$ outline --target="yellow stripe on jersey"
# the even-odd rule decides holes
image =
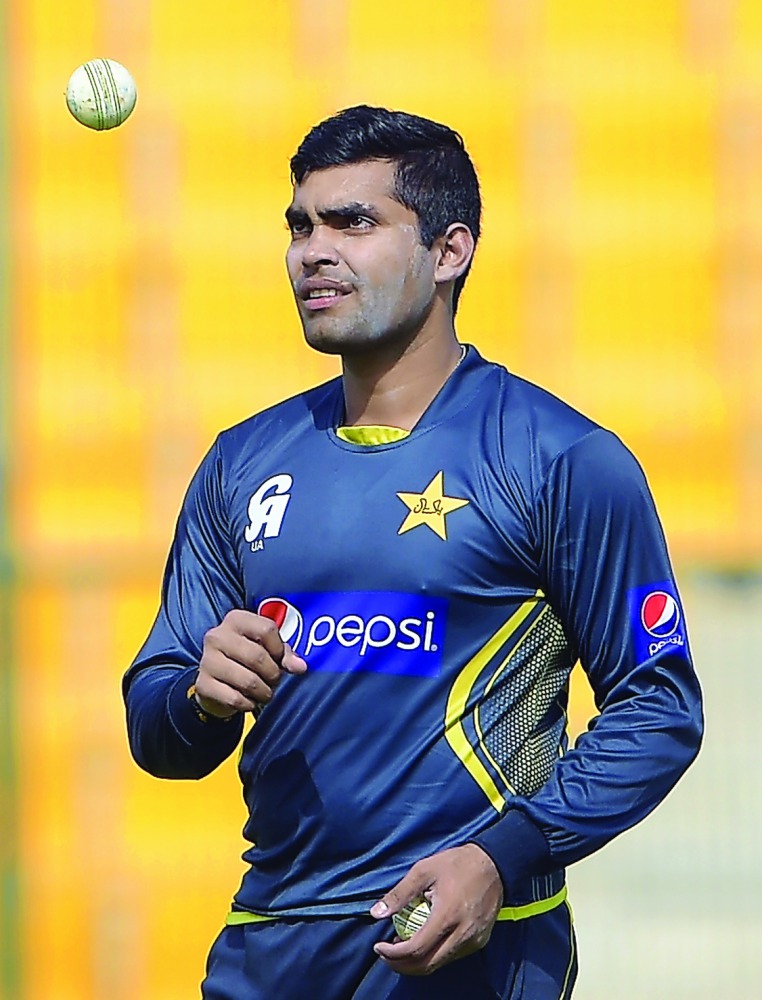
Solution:
[[[511,907],[503,907],[498,911],[497,920],[502,922],[523,920],[550,911],[565,901],[567,896],[567,889],[565,885],[559,892],[548,898],[524,905]],[[249,911],[230,911],[226,917],[226,925],[233,926],[254,923],[272,922],[278,920],[277,916],[257,914]],[[357,915],[344,915],[348,919],[356,919]],[[325,918],[333,915],[325,913]]]
[[[516,921],[539,915],[552,910],[566,901],[568,891],[565,885],[561,890],[552,896],[529,904],[511,907],[503,907],[498,911],[497,921]]]
[[[497,812],[501,812],[506,802],[506,797],[498,788],[485,766],[477,756],[465,732],[462,721],[470,692],[485,667],[533,610],[543,595],[539,590],[534,597],[522,604],[506,623],[499,629],[463,668],[451,688],[445,712],[445,736],[452,750],[472,776]]]
[[[367,446],[381,445],[396,442],[409,436],[410,431],[395,427],[378,425],[367,425],[365,426],[346,426],[338,427],[336,431],[338,437],[349,443]]]

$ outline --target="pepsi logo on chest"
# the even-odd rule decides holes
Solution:
[[[308,661],[311,670],[338,673],[364,672],[425,677],[434,677],[440,673],[446,631],[447,601],[439,597],[384,591],[319,592],[273,595],[259,600],[255,606],[256,613],[273,620],[278,627],[282,639]]]

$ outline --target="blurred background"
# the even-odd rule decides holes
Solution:
[[[762,251],[762,4],[757,0],[440,0],[435,4],[395,0],[234,0],[211,6],[176,0],[14,0],[3,9],[0,117],[0,311],[0,995],[6,1000],[182,1000],[197,996],[205,958],[241,875],[243,810],[233,762],[199,784],[159,782],[136,770],[127,751],[119,684],[155,613],[165,555],[187,480],[218,431],[262,407],[336,373],[336,364],[305,349],[283,267],[289,156],[310,126],[341,107],[366,101],[436,117],[461,131],[480,172],[485,204],[484,235],[459,315],[459,337],[618,431],[646,468],[670,540],[707,698],[708,732],[701,758],[668,800],[643,824],[569,872],[581,954],[578,1000],[757,998],[762,974],[762,868],[759,861],[760,785],[756,732],[762,682]],[[62,93],[75,66],[98,55],[124,62],[137,79],[140,99],[131,120],[111,133],[90,132],[69,116]],[[584,684],[576,683],[571,723],[578,732],[592,711]]]

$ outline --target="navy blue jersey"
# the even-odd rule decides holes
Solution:
[[[509,910],[561,898],[563,869],[643,818],[664,796],[696,754],[701,732],[700,692],[691,664],[683,615],[662,531],[643,472],[620,440],[550,394],[485,360],[471,347],[414,429],[405,439],[371,447],[346,442],[335,432],[344,415],[341,378],[290,399],[220,434],[189,487],[168,561],[159,616],[125,680],[130,740],[137,762],[157,776],[201,778],[235,750],[244,720],[202,722],[188,700],[206,632],[236,607],[275,618],[283,636],[310,665],[306,675],[286,675],[244,740],[239,769],[248,810],[246,872],[234,905],[254,913],[299,915],[364,912],[423,856],[472,841],[488,851],[500,870]],[[589,676],[600,715],[571,751],[564,745],[568,679],[577,658]]]

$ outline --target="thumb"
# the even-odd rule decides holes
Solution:
[[[301,657],[296,654],[288,643],[284,643],[285,650],[280,665],[283,670],[292,674],[300,674],[305,673],[308,667],[307,662]]]
[[[406,875],[387,893],[370,908],[370,915],[379,920],[398,912],[406,905],[424,893],[430,886],[431,881],[424,870],[415,864]]]

